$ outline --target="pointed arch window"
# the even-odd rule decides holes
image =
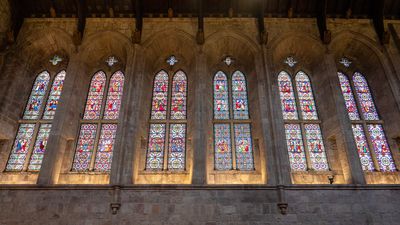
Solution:
[[[321,121],[319,120],[317,111],[310,79],[309,79],[308,75],[301,71],[298,72],[295,77],[295,84],[293,84],[291,76],[287,72],[283,71],[278,74],[278,83],[281,103],[281,107],[283,115],[286,138],[290,164],[292,171],[305,171],[310,170],[321,171],[325,171],[329,170],[323,139],[320,126]],[[300,109],[300,113],[298,113],[298,109]]]
[[[254,170],[253,148],[251,130],[251,122],[249,112],[247,93],[247,84],[246,79],[243,73],[239,71],[234,72],[229,80],[223,71],[219,71],[215,74],[213,83],[214,101],[214,122],[214,168],[221,171],[228,170]]]
[[[50,134],[52,123],[62,92],[64,80],[65,80],[66,73],[64,70],[60,72],[52,79],[50,73],[46,71],[41,72],[36,78],[32,88],[31,93],[24,111],[22,118],[19,122],[19,126],[9,158],[6,167],[6,171],[28,171],[37,172],[40,170],[44,154],[46,150],[47,142]],[[50,85],[51,79],[54,82]]]
[[[355,140],[361,164],[364,171],[381,171],[386,172],[395,171],[396,167],[391,153],[383,127],[383,122],[379,117],[368,83],[364,76],[360,72],[355,72],[351,82],[345,74],[341,72],[338,72],[338,76],[348,115],[352,123],[352,128],[354,139]]]
[[[118,126],[118,122],[125,79],[124,75],[120,70],[114,73],[108,81],[104,71],[98,71],[92,78],[89,89],[83,118],[81,121],[79,136],[77,142],[74,159],[72,167],[72,171],[81,172],[91,171],[104,172],[108,173],[111,169],[112,159],[115,139]]]
[[[160,171],[164,170],[179,171],[184,171],[186,167],[186,144],[187,122],[187,96],[188,86],[186,74],[180,70],[171,77],[166,71],[162,70],[155,75],[153,84],[152,103],[149,127],[149,133],[145,169],[151,171]]]

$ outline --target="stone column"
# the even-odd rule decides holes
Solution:
[[[120,134],[121,138],[118,145],[115,146],[119,149],[114,161],[113,161],[112,170],[116,170],[111,173],[111,183],[115,184],[119,183],[123,185],[128,185],[133,183],[134,165],[133,165],[135,153],[135,140],[141,138],[137,131],[139,130],[139,123],[138,123],[141,104],[141,100],[143,80],[144,76],[143,72],[144,60],[143,49],[139,44],[135,44],[134,49],[132,53],[132,57],[128,57],[125,74],[126,77],[130,77],[125,82],[126,87],[124,95],[125,99],[123,101],[124,106],[121,111],[120,122],[121,129]]]
[[[192,77],[194,77],[194,86],[195,90],[194,93],[195,97],[194,102],[194,115],[193,142],[193,171],[192,184],[198,184],[196,185],[206,184],[206,177],[207,167],[206,163],[207,149],[207,141],[206,134],[207,124],[203,122],[206,120],[205,116],[206,104],[205,99],[201,97],[203,96],[206,89],[207,81],[207,68],[206,56],[202,50],[202,46],[200,46],[198,52],[196,56],[196,75]]]
[[[68,128],[72,122],[70,121],[79,121],[78,114],[73,112],[72,108],[74,108],[73,96],[77,94],[74,91],[74,85],[79,77],[80,69],[84,67],[78,54],[73,54],[70,58],[66,72],[66,77],[64,82],[62,94],[58,104],[57,111],[53,120],[51,132],[48,141],[37,183],[43,185],[56,183],[60,172],[62,161],[67,144]]]
[[[260,149],[260,151],[264,151],[264,155],[265,159],[260,161],[267,163],[267,175],[266,184],[276,185],[277,181],[277,173],[276,154],[275,154],[272,136],[272,132],[271,107],[265,107],[267,106],[271,106],[270,101],[270,85],[267,81],[268,72],[266,67],[265,60],[265,47],[261,45],[260,55],[255,59],[257,76],[258,94],[259,98],[258,100],[260,112],[261,125],[262,131],[262,138],[264,141],[264,149]]]
[[[132,166],[133,156],[128,155],[133,151],[134,142],[132,138],[132,127],[136,124],[133,120],[134,113],[136,112],[134,105],[138,99],[134,99],[138,94],[134,91],[139,91],[140,89],[135,87],[135,82],[136,78],[135,73],[135,59],[137,58],[136,49],[137,45],[135,45],[135,48],[128,52],[127,51],[127,56],[125,68],[123,72],[125,77],[124,87],[121,106],[118,126],[113,153],[113,158],[111,170],[110,175],[110,184],[117,185],[121,183],[122,176],[127,176],[123,179],[127,184],[131,184],[132,180],[126,178],[128,177],[132,177],[132,171],[130,170],[126,175],[124,169]],[[129,160],[124,159],[131,159]]]
[[[268,165],[268,183],[276,185],[286,185],[291,183],[290,168],[288,156],[286,147],[284,127],[280,101],[279,100],[279,90],[277,84],[277,75],[273,74],[274,69],[273,68],[272,60],[269,58],[267,52],[269,50],[262,46],[262,54],[264,67],[265,85],[266,83],[265,92],[266,97],[264,101],[266,107],[262,107],[260,109],[267,108],[269,109],[261,112],[265,139],[267,146],[266,158]]]
[[[360,160],[359,159],[357,148],[354,139],[352,131],[351,122],[348,116],[347,110],[345,106],[344,98],[343,98],[338,77],[337,74],[337,70],[334,55],[331,53],[326,53],[324,56],[323,62],[326,66],[326,76],[329,80],[332,91],[335,104],[336,112],[344,138],[344,146],[347,151],[347,155],[349,162],[351,176],[354,184],[364,184],[366,183]]]

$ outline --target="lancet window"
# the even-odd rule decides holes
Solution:
[[[150,120],[145,169],[149,171],[184,171],[186,168],[186,152],[187,118],[187,98],[188,84],[186,74],[180,70],[175,73],[170,75],[166,71],[162,70],[154,77]]]
[[[22,117],[19,121],[19,126],[6,167],[6,171],[27,171],[36,172],[40,171],[49,136],[51,131],[52,124],[62,92],[66,73],[64,70],[52,77],[49,72],[45,71],[41,72],[36,78],[34,83]]]
[[[254,170],[253,149],[251,127],[251,121],[249,111],[247,92],[247,84],[245,76],[242,72],[236,71],[228,78],[224,72],[219,71],[215,74],[213,82],[214,104],[213,110],[214,114],[213,122],[214,138],[214,168],[221,171],[230,170]]]
[[[325,171],[329,170],[328,161],[326,155],[323,138],[320,126],[321,121],[319,120],[311,83],[308,75],[301,71],[298,72],[295,77],[295,82],[293,85],[291,76],[287,72],[283,71],[279,73],[278,82],[282,111],[283,115],[285,132],[290,164],[292,171],[306,171],[310,170],[321,171]]]
[[[373,97],[366,79],[361,73],[355,72],[351,81],[348,78],[344,73],[338,71],[338,76],[348,115],[352,123],[352,128],[354,139],[355,140],[361,164],[364,171],[381,171],[386,172],[395,171],[396,167],[391,153],[383,127],[383,123],[378,114]]]
[[[121,105],[125,77],[121,71],[115,72],[108,80],[105,72],[99,70],[92,78],[88,92],[84,114],[80,124],[80,129],[74,158],[72,167],[72,171],[78,172],[95,171],[108,173],[111,169],[112,159]]]

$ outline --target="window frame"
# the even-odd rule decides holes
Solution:
[[[111,70],[100,69],[94,72],[90,78],[89,84],[86,93],[83,112],[80,115],[79,123],[77,132],[75,136],[76,137],[74,150],[74,154],[69,173],[87,173],[106,174],[110,174],[111,170],[111,166],[109,171],[100,171],[95,169],[98,150],[103,125],[112,124],[118,126],[114,134],[117,135],[119,124],[119,117],[121,116],[121,112],[119,114],[118,119],[104,119],[104,115],[106,110],[106,106],[111,80],[114,75],[119,72],[123,75],[124,79],[122,93],[121,98],[121,102],[119,110],[121,111],[123,94],[125,87],[125,83],[126,79],[124,71],[120,68],[115,69],[111,71]],[[88,170],[78,170],[74,169],[74,165],[80,138],[80,134],[82,129],[82,125],[96,125],[96,134],[94,139],[93,150],[91,153],[91,157]],[[101,72],[105,75],[104,89],[100,109],[100,114],[98,119],[84,119],[84,115],[86,110],[87,101],[88,101],[92,81],[95,75]],[[112,153],[114,153],[115,149],[115,136]]]
[[[7,159],[3,172],[10,173],[21,173],[25,172],[32,173],[39,173],[41,169],[37,170],[30,170],[29,167],[31,163],[31,159],[33,155],[36,142],[39,135],[40,129],[42,125],[50,125],[49,138],[51,134],[51,131],[54,118],[50,119],[43,119],[47,105],[55,79],[64,71],[66,77],[66,68],[61,69],[53,70],[54,71],[46,70],[40,70],[36,75],[33,81],[30,86],[30,90],[29,95],[26,100],[21,113],[17,122],[18,126],[14,136],[13,141],[10,152]],[[34,125],[31,139],[28,148],[22,170],[7,170],[10,159],[13,154],[14,147],[16,139],[20,129],[21,125],[30,125],[29,124]],[[49,78],[45,93],[39,110],[37,119],[24,119],[25,112],[28,105],[29,104],[33,89],[38,78],[42,73],[48,73]],[[46,143],[45,152],[48,151]],[[62,90],[61,92],[60,99],[62,95]],[[63,82],[65,82],[65,76]],[[57,105],[57,111],[59,103]],[[41,164],[41,166],[43,162],[43,158]]]
[[[212,140],[213,162],[213,172],[221,173],[225,173],[231,171],[237,171],[251,173],[256,171],[255,152],[256,150],[255,141],[253,137],[253,130],[251,112],[250,108],[249,99],[248,80],[246,74],[239,69],[233,69],[228,68],[224,69],[219,69],[214,72],[212,78],[212,97],[213,101],[212,106]],[[216,142],[215,133],[215,124],[228,124],[230,129],[230,140],[232,167],[228,170],[218,170],[216,167],[215,146]],[[237,166],[236,147],[235,140],[236,142],[235,129],[236,124],[248,124],[250,129],[250,136],[252,152],[251,152],[253,167],[253,169],[249,170],[239,170]],[[237,72],[242,74],[244,78],[246,87],[246,99],[247,103],[248,119],[234,119],[233,98],[233,89],[232,76]],[[220,71],[225,75],[227,79],[228,93],[228,119],[215,119],[215,105],[214,82],[216,76]]]
[[[152,77],[151,96],[149,111],[149,115],[147,125],[147,137],[145,149],[144,166],[143,172],[152,174],[157,173],[186,173],[188,170],[188,138],[188,127],[189,121],[188,117],[189,87],[189,79],[187,74],[184,69],[180,68],[174,69],[170,68],[169,70],[165,69],[161,69],[155,72]],[[185,126],[184,163],[183,169],[177,169],[169,168],[169,159],[170,129],[172,124],[184,124]],[[162,169],[156,169],[148,168],[147,165],[149,153],[150,133],[152,124],[164,124],[165,126],[164,138],[163,161]],[[154,96],[154,89],[156,80],[156,76],[162,72],[166,73],[168,76],[167,101],[166,108],[166,114],[165,119],[152,119],[153,104]],[[185,119],[172,119],[171,117],[172,99],[174,78],[177,73],[181,72],[185,75],[186,81],[185,112]]]
[[[285,134],[285,138],[286,152],[288,150],[285,124],[298,124],[300,127],[300,132],[301,132],[304,151],[306,162],[306,170],[302,171],[292,170],[291,166],[290,164],[290,168],[292,173],[301,173],[313,171],[314,172],[327,172],[332,171],[331,164],[329,159],[322,129],[322,121],[319,114],[318,105],[316,101],[315,94],[312,77],[303,69],[299,69],[293,70],[293,73],[290,73],[287,69],[282,69],[277,73],[278,75],[276,79],[275,79],[279,85],[279,75],[283,72],[289,76],[293,91],[293,95],[295,102],[297,113],[297,119],[283,119],[284,128]],[[305,126],[308,124],[315,124],[319,126],[320,130],[321,138],[324,149],[324,153],[326,158],[327,166],[328,170],[315,170],[312,166],[311,154],[308,145]],[[297,82],[296,77],[300,72],[304,73],[308,78],[310,85],[311,93],[314,101],[314,105],[316,113],[317,119],[313,120],[308,119],[303,119],[303,111],[301,107],[297,86]],[[278,86],[279,99],[281,106],[280,110],[283,118],[282,101],[280,95],[280,90]],[[290,157],[288,157],[289,161],[290,163]]]

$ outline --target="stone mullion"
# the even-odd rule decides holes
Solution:
[[[47,145],[37,183],[40,184],[52,184],[56,183],[60,172],[62,159],[66,146],[65,132],[65,127],[69,126],[71,120],[73,120],[73,115],[71,114],[72,100],[74,94],[74,86],[78,77],[81,67],[83,67],[79,55],[74,54],[70,56],[70,60],[66,70],[66,76],[63,87],[63,91],[59,101],[56,113],[53,120],[51,132],[49,136]]]
[[[329,79],[330,85],[333,90],[332,90],[336,111],[337,109],[336,115],[338,118],[341,130],[343,131],[344,144],[346,151],[352,179],[353,183],[358,184],[364,184],[366,183],[360,160],[358,154],[357,146],[354,139],[351,123],[350,121],[341,89],[338,76],[337,75],[337,69],[334,56],[332,53],[325,53],[324,58],[324,63],[327,67],[327,71],[326,73]]]
[[[283,117],[280,105],[280,101],[279,90],[277,83],[277,74],[273,74],[274,68],[272,61],[272,56],[267,54],[267,49],[262,45],[262,54],[263,58],[264,72],[266,80],[266,95],[267,101],[265,102],[268,109],[268,117],[262,119],[265,120],[270,121],[264,129],[265,135],[269,134],[269,130],[271,130],[270,137],[266,136],[266,140],[270,139],[272,144],[270,153],[272,153],[270,158],[267,154],[266,157],[269,164],[276,166],[270,166],[269,169],[271,168],[270,174],[276,172],[276,180],[269,179],[270,183],[274,182],[278,185],[287,185],[291,183],[291,173],[289,160],[287,151],[285,134],[284,127]]]
[[[204,94],[206,93],[206,85],[210,85],[208,78],[213,76],[207,71],[206,56],[203,51],[198,50],[198,54],[196,54],[195,59],[196,64],[193,76],[193,89],[192,93],[194,93],[192,97],[194,99],[193,104],[194,108],[193,113],[194,121],[192,130],[193,132],[193,152],[192,167],[193,173],[192,180],[192,184],[203,185],[201,184],[206,184],[207,170],[207,157],[209,149],[207,144],[207,140],[206,129],[208,129],[208,123],[204,122],[208,120],[206,118],[208,110],[206,100],[208,98],[204,98]],[[208,162],[213,164],[215,162]],[[199,46],[200,49],[202,46]]]

